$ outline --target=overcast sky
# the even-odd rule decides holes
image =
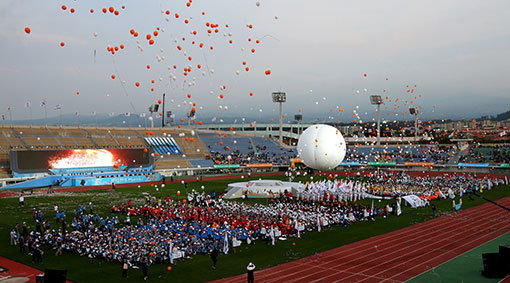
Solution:
[[[39,103],[46,100],[49,117],[57,115],[53,108],[61,103],[64,113],[141,113],[158,100],[163,92],[167,94],[167,106],[181,118],[192,102],[196,104],[197,116],[254,116],[277,119],[276,106],[271,101],[271,91],[286,91],[288,99],[283,111],[290,116],[301,110],[306,119],[330,116],[345,122],[364,118],[365,112],[372,113],[374,109],[369,103],[369,94],[379,94],[388,99],[382,113],[388,119],[407,119],[410,115],[404,113],[409,106],[422,107],[423,116],[429,118],[454,117],[471,117],[483,114],[496,114],[510,109],[510,1],[405,1],[314,1],[286,0],[258,1],[232,0],[195,0],[188,8],[185,1],[53,1],[1,0],[0,5],[0,72],[1,92],[0,113],[7,116],[10,105],[14,119],[27,119],[30,111],[24,105],[30,100],[34,119],[45,115]],[[149,45],[146,35],[155,31],[158,26],[160,30],[153,45]],[[126,46],[113,55],[107,51],[107,46],[121,46]],[[119,11],[119,15],[100,11],[110,6]],[[207,22],[218,24],[218,33],[206,26]],[[140,34],[136,39],[130,33],[131,28]],[[183,72],[189,65],[192,70],[186,77]],[[25,27],[32,29],[30,35],[24,32]],[[353,110],[360,116],[352,118]]]

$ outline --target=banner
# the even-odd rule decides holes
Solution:
[[[432,166],[436,164],[432,162],[431,162],[404,162],[404,165],[409,166]]]
[[[238,164],[221,164],[217,165],[214,165],[213,168],[218,169],[236,168],[240,168],[240,165]]]
[[[247,164],[246,167],[251,167],[255,168],[260,167],[271,167],[274,165],[271,163],[259,163],[257,164]]]
[[[396,164],[396,162],[368,162],[368,165],[375,166],[395,166]]]
[[[418,196],[414,195],[407,195],[409,196],[404,196],[402,197],[406,202],[410,204],[412,208],[422,207],[426,205],[428,201],[420,199]]]
[[[456,166],[463,167],[489,167],[489,163],[458,163],[458,165]]]

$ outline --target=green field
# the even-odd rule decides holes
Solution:
[[[402,205],[403,214],[399,217],[377,218],[375,222],[361,222],[342,228],[338,226],[326,228],[321,232],[304,233],[301,239],[291,238],[286,241],[279,241],[276,246],[268,246],[257,240],[255,245],[243,245],[237,249],[237,254],[219,255],[217,270],[212,270],[210,257],[203,255],[197,255],[190,259],[178,262],[169,272],[166,264],[152,265],[149,269],[149,281],[171,280],[175,282],[200,282],[243,273],[249,261],[254,262],[259,269],[290,261],[366,238],[395,230],[417,223],[431,219],[432,213],[429,207],[414,209]],[[42,264],[32,264],[31,257],[19,252],[19,247],[9,246],[9,233],[16,223],[26,222],[33,230],[32,208],[42,209],[47,219],[51,219],[52,227],[59,227],[54,219],[53,207],[54,203],[66,211],[68,224],[71,222],[74,210],[80,205],[87,204],[91,200],[94,204],[94,213],[103,216],[119,216],[121,221],[126,217],[111,213],[111,207],[131,200],[134,205],[145,203],[142,192],[147,192],[160,198],[170,197],[176,199],[178,189],[182,193],[181,200],[185,194],[184,186],[178,182],[157,190],[153,187],[136,187],[119,189],[115,191],[105,190],[60,194],[52,196],[26,197],[24,208],[19,208],[17,198],[0,199],[0,234],[4,235],[0,249],[0,255],[40,269],[51,268],[68,270],[68,279],[77,282],[109,282],[126,281],[121,276],[121,265],[110,263],[100,259],[91,259],[73,254],[65,253],[61,256],[55,256],[55,251],[46,248]],[[189,184],[188,191],[192,189],[200,191],[202,184],[207,192],[223,193],[228,183],[249,180],[249,178],[209,181]],[[510,186],[501,186],[482,193],[487,198],[495,200],[510,195]],[[438,216],[452,212],[451,200],[435,201]],[[140,269],[129,269],[129,281],[142,281],[142,273]],[[468,200],[465,196],[463,209],[485,203],[480,199]],[[375,201],[376,206],[382,206],[391,201]],[[371,200],[361,200],[360,202],[370,206]],[[247,200],[247,201],[264,203],[268,200]],[[283,179],[283,176],[273,176],[269,179]],[[132,217],[132,223],[136,223],[137,217]],[[305,181],[304,177],[298,180]]]

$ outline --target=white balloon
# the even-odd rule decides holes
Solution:
[[[309,127],[302,133],[298,140],[297,151],[298,155],[303,162],[305,164],[314,169],[323,170],[329,170],[334,168],[342,162],[346,153],[346,143],[340,131],[332,126],[321,124],[317,124]]]

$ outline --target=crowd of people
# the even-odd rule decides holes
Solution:
[[[210,150],[212,158],[217,164],[236,164],[243,165],[255,163],[261,163],[284,164],[288,164],[290,158],[294,158],[295,154],[291,150],[290,152],[286,151],[272,152],[274,151],[266,151],[265,148],[260,148],[258,152],[253,151],[243,152],[239,150],[233,150],[227,153],[223,153],[217,152]]]
[[[355,203],[350,204],[331,199],[315,200],[295,197],[290,192],[274,198],[266,205],[227,201],[213,197],[203,192],[192,191],[186,199],[178,201],[167,198],[161,200],[147,194],[145,205],[133,206],[130,201],[112,207],[112,212],[119,212],[117,217],[102,217],[93,213],[92,204],[79,206],[72,216],[71,227],[67,227],[67,216],[55,206],[55,218],[57,226],[52,225],[42,212],[34,210],[34,219],[37,230],[26,233],[24,242],[32,253],[42,245],[51,247],[59,252],[66,251],[93,258],[101,258],[114,262],[126,263],[130,265],[140,265],[149,263],[172,262],[198,254],[208,254],[215,250],[227,253],[230,246],[234,251],[242,244],[252,244],[257,238],[274,245],[278,240],[285,240],[291,237],[297,237],[309,231],[320,230],[329,225],[346,225],[352,222],[373,219],[375,215],[370,209]],[[131,223],[131,218],[137,218],[136,223]]]
[[[54,206],[55,217],[46,215],[40,210],[32,209],[35,230],[29,231],[26,222],[21,228],[17,225],[11,232],[11,245],[20,245],[20,252],[29,252],[35,262],[42,261],[42,245],[55,249],[57,255],[64,251],[92,258],[100,258],[127,266],[136,266],[146,270],[150,264],[168,262],[172,263],[199,254],[216,254],[220,251],[226,253],[240,246],[253,244],[257,240],[262,240],[269,245],[275,245],[277,241],[297,237],[310,231],[321,231],[325,227],[335,225],[343,226],[360,221],[374,221],[380,216],[386,217],[390,214],[401,214],[400,197],[411,195],[422,197],[434,195],[444,198],[490,188],[499,184],[508,183],[508,179],[480,178],[469,175],[413,176],[402,172],[379,171],[364,178],[343,180],[331,175],[320,181],[309,180],[302,189],[273,195],[266,205],[224,200],[220,197],[193,190],[183,199],[174,200],[169,197],[159,199],[145,192],[145,200],[134,205],[130,200],[112,206],[113,217],[103,217],[94,213],[93,203],[79,206],[70,214]],[[365,198],[384,198],[397,199],[395,203],[381,207],[363,205],[358,201]],[[299,173],[306,176],[306,172],[288,171],[289,178]]]
[[[346,155],[346,162],[358,162],[362,163],[371,162],[395,162],[399,163],[412,162],[432,162],[438,164],[446,164],[454,160],[454,157],[457,152],[455,146],[445,145],[420,145],[416,146],[384,146],[380,148],[371,148],[368,152],[356,147],[348,149]]]
[[[497,164],[506,163],[510,163],[510,145],[506,144],[494,145],[490,146],[486,146],[478,144],[473,146],[468,150],[467,154],[460,157],[460,162],[469,163],[488,163]]]

